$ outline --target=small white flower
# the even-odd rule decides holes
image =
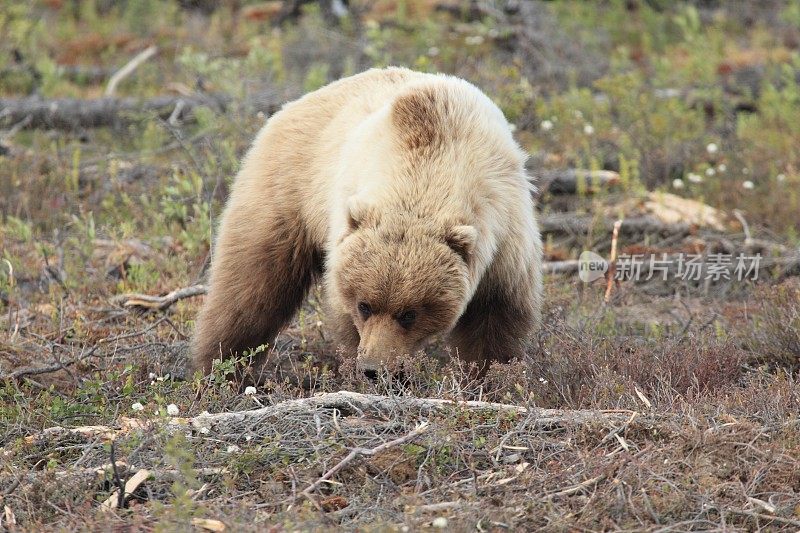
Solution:
[[[690,182],[695,183],[699,183],[703,182],[703,178],[701,175],[694,173],[688,173],[687,178]]]
[[[745,189],[749,190],[753,190],[755,186],[753,182],[749,180],[747,180],[742,183],[742,187]]]
[[[245,389],[244,394],[248,396],[251,396],[256,394],[256,388],[253,386],[247,386]]]
[[[776,176],[776,180],[779,182],[781,182],[785,181],[786,177],[785,174],[781,173]]]
[[[241,451],[239,447],[236,445],[232,445],[234,444],[227,446],[227,453],[231,454],[240,452]]]
[[[583,130],[584,134],[589,135],[593,135],[594,131],[595,131],[594,127],[590,124],[586,123],[588,124],[585,124]]]
[[[684,188],[684,183],[682,179],[674,179],[672,183],[672,187],[676,189],[680,189]]]
[[[712,167],[710,167],[706,169],[705,174],[710,177],[715,175],[716,173],[715,169]]]
[[[448,519],[445,517],[438,517],[432,521],[432,527],[442,529],[447,528],[448,524]]]
[[[714,143],[709,143],[706,147],[706,149],[709,154],[713,154],[718,152],[718,145]]]
[[[169,404],[167,407],[167,414],[171,416],[175,416],[179,415],[180,412],[178,406],[175,404]]]
[[[428,55],[431,57],[435,57],[439,55],[440,51],[439,47],[433,46],[428,49]]]
[[[544,385],[546,385],[548,382],[548,380],[547,380],[542,377],[540,377],[539,380],[540,383]]]
[[[149,378],[150,380],[154,380],[157,377],[155,373],[151,372],[149,374]]]
[[[144,406],[139,402],[134,402],[131,407],[133,411],[142,411],[144,410]]]
[[[245,440],[249,442],[250,441],[252,440],[252,436],[251,435],[247,435],[245,438]]]
[[[724,163],[720,163],[717,168],[717,170],[721,173],[722,173],[726,172],[727,168],[727,167]]]
[[[554,125],[552,121],[545,119],[547,120],[543,120],[540,124],[540,128],[545,131],[548,131],[552,129]]]
[[[199,432],[202,434],[207,434],[210,432],[209,428],[204,426],[199,429]]]

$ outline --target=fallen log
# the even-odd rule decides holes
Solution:
[[[563,261],[549,261],[543,263],[543,270],[545,274],[559,275],[570,274],[578,273],[580,263],[579,260],[565,260]]]
[[[539,177],[536,183],[541,193],[548,192],[552,194],[574,194],[580,191],[589,194],[595,193],[599,190],[609,188],[620,183],[620,177],[618,173],[612,171],[604,170],[567,169],[558,171],[532,172]]]
[[[14,124],[30,117],[27,128],[45,128],[66,129],[120,126],[130,122],[136,114],[153,113],[164,119],[169,117],[179,102],[183,102],[183,112],[186,117],[193,108],[201,106],[211,107],[223,111],[230,102],[229,98],[221,96],[198,96],[192,97],[167,95],[148,99],[107,97],[87,100],[79,99],[64,99],[46,100],[36,97],[17,99],[0,99],[0,125]]]
[[[559,213],[547,215],[541,218],[539,223],[541,232],[545,234],[560,234],[583,235],[593,232],[599,232],[611,234],[614,228],[614,220],[604,218],[599,220],[590,216],[579,216],[573,213]],[[647,234],[687,236],[693,231],[691,225],[683,223],[664,223],[653,217],[647,216],[640,216],[625,219],[619,228],[620,234],[626,236]]]
[[[233,101],[229,96],[219,94],[186,96],[172,95],[157,96],[150,99],[106,97],[94,99],[61,99],[47,100],[36,97],[0,99],[0,128],[26,121],[25,128],[37,128],[70,129],[104,127],[118,127],[132,122],[143,114],[154,114],[165,120],[191,120],[194,108],[207,107],[222,113],[226,111]],[[274,99],[255,98],[245,101],[256,112],[261,112],[270,115],[278,110],[281,104]]]

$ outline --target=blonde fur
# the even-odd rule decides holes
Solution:
[[[513,139],[502,112],[477,88],[457,78],[394,68],[370,71],[335,82],[292,103],[272,117],[257,136],[237,176],[220,225],[210,273],[210,291],[199,317],[193,347],[195,365],[207,373],[213,361],[270,342],[292,317],[315,279],[322,278],[328,316],[337,340],[367,368],[390,363],[394,356],[416,351],[433,335],[448,331],[460,357],[480,365],[521,355],[538,324],[541,305],[541,244],[524,165],[525,155]],[[410,309],[417,315],[410,328],[400,324],[399,317]],[[357,304],[368,303],[373,315],[364,317]]]

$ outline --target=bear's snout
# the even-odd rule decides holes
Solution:
[[[373,315],[363,325],[360,332],[360,341],[357,352],[357,367],[370,379],[376,379],[381,371],[396,371],[395,362],[397,358],[412,352],[414,347],[405,346],[402,341],[406,336],[403,332],[399,331],[399,327],[394,319],[390,316]]]

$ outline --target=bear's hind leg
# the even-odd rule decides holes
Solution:
[[[262,345],[271,344],[281,329],[287,325],[301,304],[317,273],[321,272],[322,254],[310,241],[300,217],[266,211],[262,215],[246,209],[237,210],[229,209],[223,219],[212,263],[208,295],[198,318],[193,346],[194,366],[207,374],[211,372],[213,359],[226,359]],[[262,357],[253,362],[252,372],[260,371]]]

